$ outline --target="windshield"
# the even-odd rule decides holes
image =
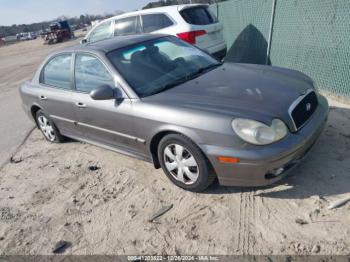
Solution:
[[[128,83],[140,97],[146,97],[166,90],[196,77],[215,67],[221,65],[218,61],[199,49],[182,41],[175,37],[163,37],[123,48],[110,52],[107,56],[112,63]]]

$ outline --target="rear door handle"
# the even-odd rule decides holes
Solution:
[[[43,95],[41,95],[38,97],[42,100],[47,100],[47,97]]]
[[[85,108],[86,106],[87,105],[81,102],[76,102],[75,105],[80,108]]]

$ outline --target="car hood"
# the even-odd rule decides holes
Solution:
[[[221,66],[204,74],[199,77],[163,92],[146,98],[147,102],[160,103],[165,105],[198,110],[212,113],[225,114],[234,117],[243,117],[262,121],[269,124],[273,118],[279,118],[284,120],[288,126],[292,126],[288,111],[291,104],[309,88],[313,88],[313,84],[311,79],[300,72],[271,66],[226,63]]]

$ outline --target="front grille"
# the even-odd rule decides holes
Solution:
[[[296,129],[297,130],[305,124],[309,118],[310,118],[317,108],[318,104],[317,96],[315,92],[314,91],[310,91],[300,100],[290,112],[293,121]]]

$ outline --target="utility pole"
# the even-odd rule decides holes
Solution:
[[[268,64],[270,56],[271,46],[272,37],[273,31],[274,19],[275,15],[276,3],[277,0],[273,0],[272,7],[271,17],[270,24],[268,40],[267,47],[266,57],[266,61],[265,64]]]

